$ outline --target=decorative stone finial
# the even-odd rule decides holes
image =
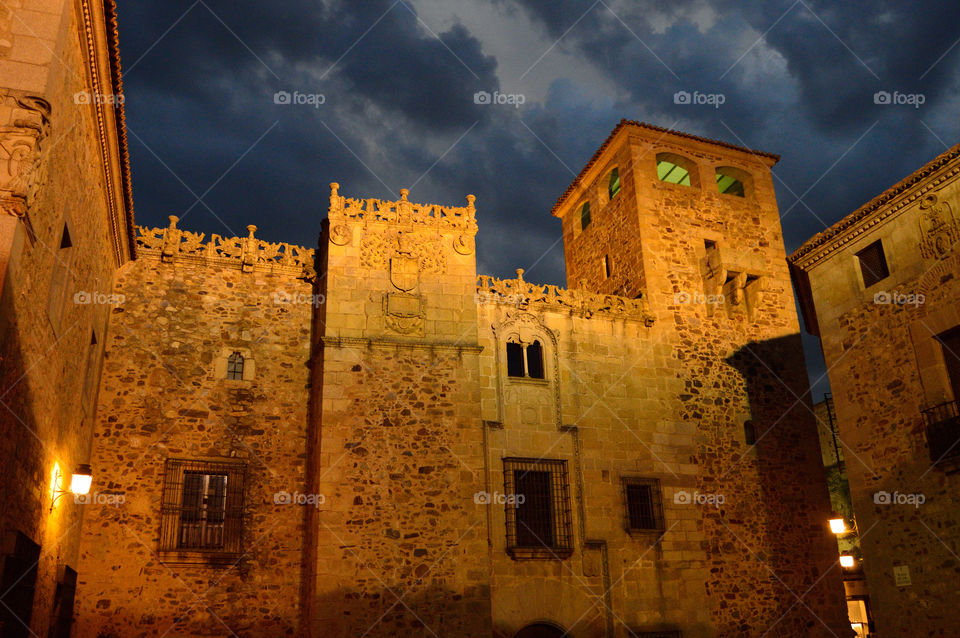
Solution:
[[[178,216],[171,215],[169,217],[168,215],[169,224],[169,228],[172,229],[176,229],[176,225],[179,220]]]
[[[400,191],[401,200],[403,201],[407,201],[409,193],[409,189],[405,188],[401,188]]]
[[[476,197],[472,194],[468,194],[466,197],[468,204],[468,208],[472,210],[474,209],[474,204]]]
[[[523,277],[524,269],[520,268],[518,268],[517,270],[516,268],[517,279],[519,282],[523,282]]]
[[[338,195],[338,190],[340,186],[339,183],[335,182],[331,182],[330,184],[331,192],[331,196],[335,196],[334,197]]]
[[[249,234],[249,238],[253,239],[254,238],[254,234],[257,229],[257,225],[247,225],[247,229]]]

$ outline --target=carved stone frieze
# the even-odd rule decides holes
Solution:
[[[0,205],[5,213],[23,217],[47,181],[45,144],[50,134],[50,118],[51,108],[48,102],[38,97],[4,95],[1,100],[4,107],[12,108],[12,115],[8,121],[0,124]]]
[[[368,230],[364,235],[360,245],[360,259],[361,265],[374,268],[386,268],[390,259],[394,256],[400,254],[408,255],[416,261],[421,272],[436,274],[446,273],[446,255],[440,242],[439,236],[434,233],[426,233],[395,231],[376,232]]]
[[[937,193],[930,193],[921,200],[920,207],[921,213],[919,222],[921,234],[920,249],[922,257],[928,259],[939,259],[945,256],[960,239],[960,229],[949,203],[938,201]]]

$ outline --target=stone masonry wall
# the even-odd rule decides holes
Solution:
[[[80,567],[76,637],[192,635],[298,636],[301,562],[307,505],[297,505],[296,495],[306,493],[307,423],[312,287],[294,271],[270,271],[259,265],[244,273],[239,254],[231,266],[175,253],[169,259],[144,248],[142,257],[122,269],[114,290],[126,300],[113,311],[102,380],[93,460],[96,490],[121,497],[119,505],[90,505],[87,509]],[[237,460],[246,464],[243,503],[242,554],[221,565],[197,556],[180,565],[178,557],[158,551],[165,461],[172,458]],[[245,353],[244,379],[225,379],[225,357],[234,350]]]
[[[22,174],[22,200],[27,223],[11,216],[5,200],[0,207],[5,224],[14,223],[10,259],[3,286],[0,308],[0,463],[0,534],[20,531],[41,547],[30,631],[35,635],[47,635],[55,611],[57,582],[66,566],[76,570],[83,508],[66,495],[50,505],[57,471],[68,478],[77,464],[89,461],[94,415],[94,400],[109,311],[108,299],[117,265],[103,165],[94,104],[76,102],[75,94],[89,89],[85,31],[78,13],[79,3],[23,1],[4,7],[12,32],[4,36],[13,46],[0,53],[0,88],[0,103],[0,136],[4,147],[0,196]],[[62,251],[60,246],[66,224],[72,247]],[[55,270],[64,274],[55,285]]]
[[[950,161],[935,161],[917,173],[913,183],[848,231],[853,234],[826,257],[801,266],[807,271],[832,390],[863,557],[862,565],[879,636],[954,636],[958,620],[953,601],[960,572],[960,535],[957,509],[958,463],[947,459],[935,464],[943,452],[931,452],[922,410],[957,399],[951,389],[945,361],[949,355],[935,337],[959,325],[960,263],[956,246],[960,224],[960,163],[956,146],[943,156]],[[855,253],[879,240],[882,244],[890,275],[865,289]],[[812,259],[795,254],[796,264]]]
[[[319,517],[313,629],[317,635],[395,636],[400,635],[490,636],[490,593],[485,517],[472,498],[482,487],[482,431],[480,427],[475,297],[474,222],[472,196],[464,209],[408,203],[404,190],[400,202],[343,199],[334,183],[320,274],[327,295],[317,356],[322,358],[322,404],[318,486],[327,502]]]
[[[829,507],[805,377],[799,333],[769,171],[771,161],[702,142],[637,129],[615,138],[607,153],[621,158],[628,153],[633,157],[635,202],[626,191],[624,205],[637,206],[609,224],[623,227],[610,233],[610,253],[639,237],[643,242],[642,263],[646,303],[657,320],[652,332],[672,349],[670,364],[657,371],[682,386],[659,418],[692,426],[696,450],[688,460],[697,467],[696,494],[723,496],[724,506],[702,509],[700,525],[705,538],[709,576],[703,585],[712,602],[711,623],[721,635],[761,636],[772,627],[777,636],[843,635],[848,631],[835,547],[826,525]],[[694,181],[703,187],[667,184],[657,180],[655,157],[661,151],[682,155],[695,163]],[[715,192],[714,166],[733,166],[745,174],[746,198]],[[750,447],[745,440],[747,421],[755,433],[756,445]],[[602,291],[605,282],[593,278],[587,288]],[[575,245],[566,249],[568,256],[581,250]]]

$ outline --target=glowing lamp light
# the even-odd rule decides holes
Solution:
[[[90,464],[79,464],[70,477],[69,489],[64,489],[65,476],[61,472],[59,466],[55,464],[51,503],[50,510],[52,512],[56,502],[59,498],[65,495],[70,494],[81,496],[89,493],[92,482],[92,470]]]
[[[841,554],[839,560],[841,567],[848,569],[855,567],[856,560],[854,556],[849,554]]]
[[[829,522],[830,528],[832,533],[837,534],[842,534],[847,531],[846,526],[845,520],[839,515],[835,515],[830,518]]]
[[[85,495],[89,493],[92,482],[92,470],[89,464],[80,464],[72,476],[69,491],[76,495]]]

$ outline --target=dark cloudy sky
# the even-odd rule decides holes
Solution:
[[[253,222],[262,238],[314,246],[333,180],[346,196],[393,198],[406,186],[415,201],[462,204],[467,193],[478,196],[478,271],[503,277],[526,267],[528,280],[564,284],[560,225],[548,210],[620,118],[636,119],[781,154],[774,174],[788,251],[960,140],[960,4],[954,1],[875,1],[755,0],[644,2],[621,0],[229,0],[120,0],[119,17],[136,214],[140,225],[162,226],[170,214],[181,216],[183,229],[239,235]],[[723,95],[722,106],[675,104],[676,91]],[[474,103],[477,91],[522,96],[523,105]],[[823,374],[814,339],[807,349],[812,379]],[[298,92],[307,104],[275,104],[277,91]],[[875,104],[878,90],[897,96],[902,104]]]

